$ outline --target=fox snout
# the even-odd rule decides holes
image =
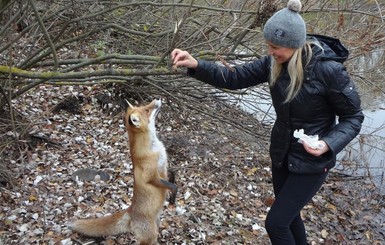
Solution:
[[[153,102],[155,105],[154,104],[154,109],[159,109],[160,108],[162,104],[161,99],[154,99]]]
[[[156,117],[159,112],[160,109],[162,104],[161,99],[156,99],[152,102],[154,102],[154,106],[155,116]]]

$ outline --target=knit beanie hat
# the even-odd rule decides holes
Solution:
[[[302,7],[300,0],[288,0],[287,7],[275,13],[265,24],[263,32],[266,40],[278,46],[289,48],[299,48],[303,46],[306,40],[306,25],[303,19],[299,13]]]

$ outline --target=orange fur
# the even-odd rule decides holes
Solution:
[[[167,158],[165,149],[163,145],[158,139],[156,135],[155,124],[155,118],[160,108],[161,104],[160,100],[155,100],[146,106],[136,107],[130,106],[124,114],[124,123],[129,136],[129,144],[134,175],[134,188],[131,206],[127,209],[108,216],[96,219],[90,219],[76,220],[70,223],[69,227],[73,230],[88,236],[97,237],[132,232],[140,245],[150,245],[157,244],[157,239],[159,231],[159,216],[169,189],[175,194],[178,188],[174,184],[167,181]]]

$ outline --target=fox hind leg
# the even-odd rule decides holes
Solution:
[[[158,225],[156,221],[151,221],[153,222],[145,222],[145,224],[142,223],[132,224],[133,232],[135,237],[140,245],[155,245],[159,244],[157,240],[158,234],[159,234],[159,230]]]

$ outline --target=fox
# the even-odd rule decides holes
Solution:
[[[160,110],[162,103],[160,99],[155,99],[147,105],[137,107],[132,105],[127,101],[128,106],[127,110],[123,113],[123,122],[129,138],[128,142],[133,168],[133,195],[131,204],[128,208],[104,217],[92,219],[81,219],[73,221],[68,224],[69,228],[74,231],[90,237],[100,237],[112,235],[117,235],[130,232],[140,245],[153,245],[158,244],[158,239],[160,219],[160,215],[167,197],[167,193],[171,191],[170,200],[170,204],[174,204],[178,187],[174,182],[174,174],[168,180],[169,174],[166,149],[164,145],[158,138],[155,124],[155,120]]]

